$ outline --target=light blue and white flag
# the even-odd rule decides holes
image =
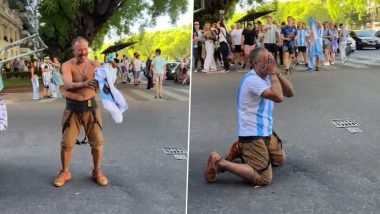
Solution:
[[[323,32],[321,28],[317,26],[317,22],[311,17],[309,18],[310,32],[310,36],[313,36],[311,35],[312,33],[315,39],[313,40],[315,41],[311,41],[310,44],[308,58],[309,56],[308,67],[314,69],[315,69],[316,65],[316,57],[319,57],[320,60],[323,60],[324,58],[322,43],[323,39]]]
[[[53,71],[52,74],[52,79],[51,90],[52,97],[57,98],[62,98],[62,94],[60,93],[59,86],[63,85],[63,81],[62,76],[58,71]]]
[[[95,70],[95,79],[98,81],[99,85],[100,94],[103,105],[106,110],[110,112],[113,119],[116,123],[122,123],[123,119],[123,114],[128,108],[127,102],[122,94],[114,85],[114,78],[111,71],[108,69],[110,68],[107,63],[100,67]]]
[[[8,126],[7,110],[6,107],[4,100],[1,100],[0,98],[0,132],[2,132],[6,130]]]

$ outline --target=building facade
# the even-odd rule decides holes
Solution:
[[[8,44],[31,35],[38,32],[38,21],[36,17],[37,7],[37,0],[0,0],[0,47]],[[20,46],[17,46],[7,50],[0,53],[0,59],[4,59],[28,52],[33,49],[34,43],[28,43]]]

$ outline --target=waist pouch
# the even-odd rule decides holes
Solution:
[[[100,129],[102,129],[102,127],[98,120],[97,120],[95,111],[97,107],[96,99],[94,97],[90,99],[85,101],[78,101],[66,98],[66,110],[67,110],[71,111],[66,121],[64,121],[64,124],[62,129],[62,133],[64,133],[65,129],[69,127],[70,125],[70,119],[73,114],[80,114],[84,112],[91,112],[94,118],[94,123],[95,123],[99,125]],[[76,140],[76,144],[78,144],[79,145],[89,143],[85,141],[87,140],[88,130],[85,129],[85,133],[86,133],[85,137],[82,141]],[[84,121],[80,121],[83,123],[84,125]]]
[[[92,98],[84,101],[78,101],[66,98],[66,109],[75,112],[83,112],[95,110],[97,107],[97,103],[95,97]]]

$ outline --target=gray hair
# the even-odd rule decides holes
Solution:
[[[253,67],[257,62],[258,62],[260,57],[262,53],[266,51],[266,49],[262,47],[258,47],[260,48],[257,48],[252,51],[251,52],[249,56],[249,61]]]
[[[72,48],[74,48],[75,44],[78,42],[84,41],[88,43],[89,43],[88,40],[83,37],[79,36],[75,38],[72,42]]]

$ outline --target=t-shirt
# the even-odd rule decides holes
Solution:
[[[247,29],[243,30],[242,34],[244,37],[244,45],[249,45],[251,46],[255,44],[255,41],[257,37],[257,34],[255,30],[254,29],[250,30]]]
[[[227,36],[225,28],[221,27],[219,30],[219,36],[218,34],[219,40],[219,42],[226,42],[227,44],[227,38],[226,38]]]
[[[264,30],[267,29],[265,33],[264,39],[264,43],[271,44],[275,44],[277,40],[278,35],[277,34],[277,26],[273,24],[267,24],[264,26]]]
[[[272,118],[272,113],[274,105],[273,101],[261,97],[261,94],[267,89],[271,87],[271,81],[270,76],[267,76],[266,80],[261,79],[254,70],[252,70],[246,74],[241,81],[240,84],[237,97],[238,121],[238,136],[260,136],[264,137],[272,135],[272,127],[273,123]]]
[[[231,31],[231,35],[234,45],[241,45],[241,38],[243,30],[244,29],[235,29]]]
[[[153,60],[152,62],[154,70],[152,71],[156,74],[164,74],[167,62],[166,61],[162,56],[156,56]]]
[[[286,38],[287,38],[291,40],[291,41],[295,39],[294,38],[297,36],[297,30],[295,26],[289,26],[288,25],[284,26],[281,30],[281,34],[283,34],[285,39]]]
[[[138,72],[141,71],[141,61],[138,59],[134,59],[133,62],[133,70]]]
[[[128,68],[129,67],[129,63],[128,60],[123,60],[121,63],[121,67]]]
[[[193,35],[193,48],[198,48],[198,44],[201,40],[202,42],[202,39],[203,31],[199,30],[200,31],[196,31],[194,28]]]
[[[340,32],[341,32],[341,36],[339,41],[342,42],[346,43],[347,41],[348,35],[348,31],[344,29],[341,29]]]
[[[42,72],[43,82],[44,85],[49,85],[50,81],[51,83],[52,77],[51,71],[45,71],[47,72]]]
[[[299,29],[297,32],[298,36],[297,45],[299,47],[306,46],[306,37],[308,37],[308,32],[304,29]]]
[[[331,36],[331,32],[330,29],[323,29],[323,38],[324,36],[323,40],[323,44],[325,45],[329,45],[331,42],[329,38],[325,38],[325,36]]]

